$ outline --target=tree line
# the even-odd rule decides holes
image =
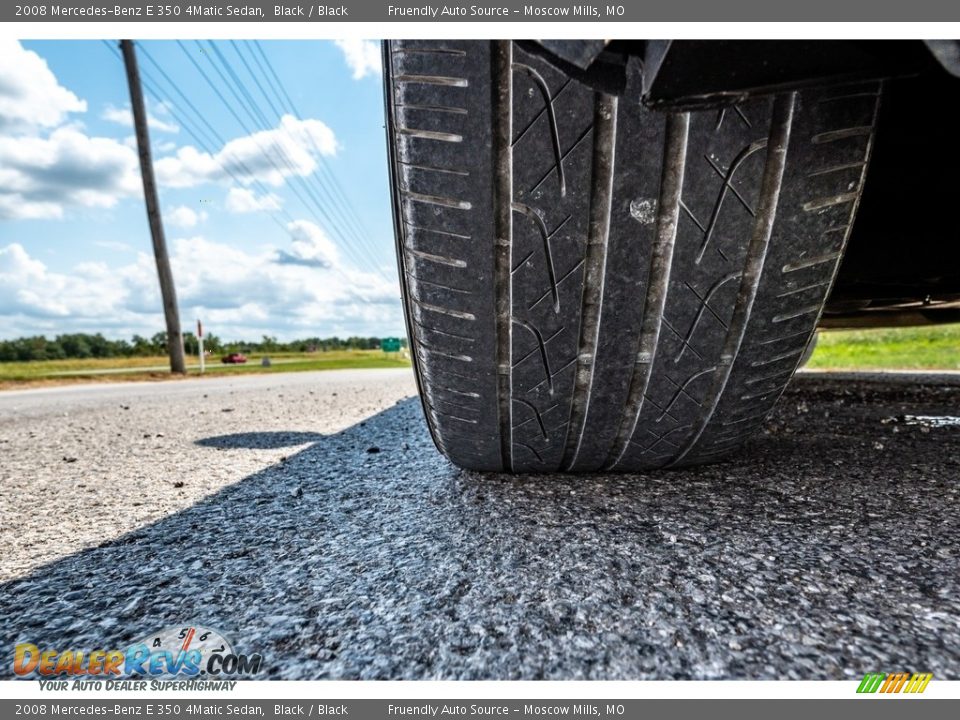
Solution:
[[[9,340],[0,340],[0,362],[129,357],[145,357],[163,355],[167,352],[165,332],[159,332],[148,338],[136,334],[129,341],[124,339],[110,340],[99,333],[95,334],[78,333],[58,335],[52,339],[41,336],[26,337]],[[350,337],[308,338],[284,342],[270,336],[263,336],[260,341],[239,341],[225,342],[213,334],[204,334],[204,350],[211,354],[238,352],[244,353],[319,352],[353,349],[368,350],[380,348],[381,337]],[[192,333],[184,333],[184,351],[190,355],[197,355],[199,350],[197,337]],[[406,347],[406,340],[401,338],[401,344]]]

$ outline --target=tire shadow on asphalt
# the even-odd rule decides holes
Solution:
[[[955,403],[958,392],[906,395],[819,380],[790,389],[760,439],[733,461],[699,468],[641,475],[531,476],[484,475],[455,469],[434,450],[416,399],[408,399],[337,434],[253,432],[206,438],[198,443],[230,453],[245,448],[307,447],[183,510],[114,540],[57,561],[0,587],[0,674],[10,676],[13,644],[23,641],[54,649],[119,648],[163,627],[197,625],[222,631],[238,651],[264,655],[263,679],[704,679],[713,678],[840,679],[891,666],[956,678],[960,662],[960,529],[957,516],[959,428],[936,433],[877,424],[908,402],[918,413]]]

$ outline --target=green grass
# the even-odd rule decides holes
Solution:
[[[906,328],[847,331],[821,331],[817,348],[807,367],[822,369],[864,370],[871,369],[909,369],[960,370],[960,324]],[[167,358],[155,357],[0,363],[0,388],[81,381],[156,380],[169,378]],[[218,358],[207,363],[207,374],[290,372],[324,370],[410,367],[409,359],[377,350],[367,351],[356,350],[309,353],[271,353],[272,368],[260,366],[261,355],[250,355],[246,365],[223,365]],[[189,358],[188,374],[194,376],[200,374],[196,358]]]
[[[821,331],[817,347],[807,367],[825,369],[909,369],[960,370],[960,325],[942,325],[904,328],[845,331]]]
[[[161,379],[169,376],[167,358],[163,356],[155,357],[19,362],[0,363],[0,386],[9,387],[21,383],[42,384],[81,380],[128,380]],[[262,354],[249,355],[247,364],[240,365],[224,365],[217,358],[207,362],[206,374],[295,372],[302,371],[409,367],[410,361],[396,353],[387,354],[377,350],[348,350],[311,353],[284,353],[270,354],[271,367],[261,367]],[[188,375],[199,375],[199,366],[197,358],[188,358]]]

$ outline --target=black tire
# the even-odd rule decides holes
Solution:
[[[388,128],[399,256],[411,347],[428,423],[438,448],[460,467],[496,471],[631,471],[712,461],[734,450],[761,425],[800,363],[827,297],[860,198],[881,91],[879,81],[752,98],[735,106],[684,113],[653,111],[639,103],[638,67],[629,65],[627,90],[621,98],[595,92],[512,42],[423,41],[385,43]]]

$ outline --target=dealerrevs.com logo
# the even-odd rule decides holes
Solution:
[[[235,651],[232,644],[218,631],[198,626],[169,627],[151,634],[124,648],[82,650],[45,648],[29,642],[18,643],[14,650],[13,669],[15,676],[39,679],[95,678],[107,680],[124,678],[171,679],[195,679],[201,676],[211,679],[235,678],[256,675],[262,669],[262,656],[258,654],[243,654]]]

